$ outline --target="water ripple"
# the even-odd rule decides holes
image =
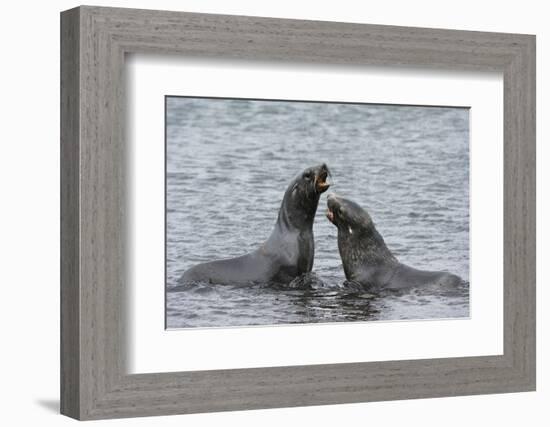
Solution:
[[[307,166],[327,161],[333,174],[333,190],[355,200],[368,209],[384,239],[401,261],[418,268],[451,271],[466,279],[469,275],[469,160],[468,113],[467,109],[311,103],[168,98],[167,119],[167,323],[171,328],[369,320],[451,318],[469,316],[469,288],[467,284],[458,292],[439,289],[417,290],[402,294],[390,294],[378,297],[347,289],[336,242],[336,230],[324,217],[326,198],[322,197],[314,226],[316,253],[313,276],[299,279],[287,289],[274,289],[266,285],[248,288],[204,285],[180,288],[175,281],[192,265],[207,260],[237,256],[256,248],[271,232],[284,190],[293,176]]]

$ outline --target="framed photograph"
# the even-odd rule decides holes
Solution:
[[[535,390],[535,36],[527,35],[367,25],[83,6],[61,13],[61,412],[76,419],[99,419]]]

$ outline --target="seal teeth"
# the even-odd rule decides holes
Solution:
[[[316,177],[315,183],[316,187],[319,192],[323,192],[327,190],[330,186],[331,185],[327,181],[328,174],[326,172],[322,172],[321,174]]]

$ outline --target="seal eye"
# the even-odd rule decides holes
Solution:
[[[304,173],[303,176],[306,180],[311,180],[312,176],[312,172],[310,171],[308,171]]]

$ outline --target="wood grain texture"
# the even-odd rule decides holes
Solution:
[[[62,171],[62,369],[61,388],[62,412],[76,419],[93,419],[265,408],[535,390],[535,36],[356,24],[92,7],[82,7],[62,13],[62,130],[61,149]],[[129,375],[125,370],[126,348],[125,299],[128,276],[126,261],[126,170],[124,55],[128,53],[171,54],[241,60],[286,61],[296,65],[311,63],[350,67],[384,65],[457,70],[502,71],[504,78],[504,355],[496,356],[206,371]]]
[[[79,328],[80,320],[79,257],[79,142],[79,107],[80,85],[78,76],[80,67],[79,58],[79,10],[72,10],[65,13],[61,21],[61,96],[60,163],[62,167],[60,184],[62,197],[60,209],[61,251],[61,293],[60,297],[61,319],[60,353],[61,357],[60,381],[61,391],[61,412],[73,417],[78,417],[80,412],[80,363]]]

